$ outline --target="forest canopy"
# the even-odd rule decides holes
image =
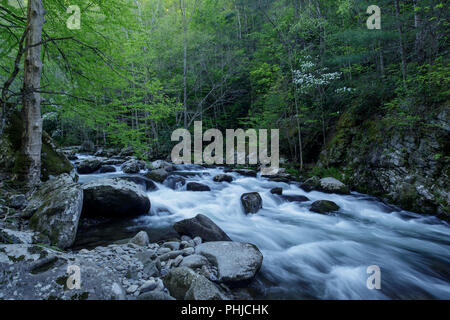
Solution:
[[[282,154],[302,166],[316,161],[340,115],[350,112],[364,119],[375,117],[387,119],[390,126],[415,127],[436,106],[448,100],[449,89],[448,42],[448,3],[435,0],[380,0],[375,4],[381,9],[380,28],[367,28],[372,2],[355,0],[92,0],[45,0],[43,4],[45,11],[41,46],[42,73],[40,89],[43,127],[60,145],[74,145],[91,140],[97,145],[123,147],[131,145],[140,157],[168,156],[171,148],[170,133],[177,128],[184,127],[192,130],[194,121],[203,121],[204,128],[280,128]],[[0,76],[2,119],[21,107],[23,91],[24,36],[27,24],[27,0],[0,0]]]

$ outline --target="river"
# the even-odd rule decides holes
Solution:
[[[450,229],[448,223],[431,216],[424,216],[387,205],[370,196],[354,192],[350,195],[328,194],[316,191],[305,192],[295,183],[280,183],[259,177],[255,178],[242,176],[236,173],[226,173],[234,177],[233,183],[217,183],[211,179],[224,171],[220,168],[207,169],[199,166],[180,165],[173,174],[185,175],[187,182],[194,181],[207,185],[211,188],[211,192],[196,192],[186,191],[185,186],[178,186],[175,190],[164,184],[157,184],[159,190],[148,192],[151,208],[149,214],[134,219],[80,226],[74,249],[107,244],[133,235],[141,230],[146,230],[153,242],[178,236],[171,226],[177,221],[195,216],[200,213],[209,217],[235,241],[255,243],[264,256],[263,264],[256,280],[265,289],[254,296],[261,299],[450,299]],[[259,192],[263,201],[263,208],[256,214],[244,215],[239,196],[247,192]],[[340,206],[340,211],[331,215],[324,215],[308,211],[311,203],[317,200],[331,200]],[[381,289],[368,289],[366,282],[369,276],[367,268],[373,265],[379,266],[381,273]],[[285,195],[306,195],[311,201],[306,202],[288,202],[269,192],[273,187],[282,187]],[[115,173],[80,175],[79,183],[84,183],[93,179],[123,175],[118,165]],[[88,157],[79,155],[81,160]]]

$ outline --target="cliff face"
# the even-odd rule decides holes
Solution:
[[[357,191],[378,196],[405,209],[421,213],[434,214],[446,220],[450,218],[449,168],[450,160],[450,109],[448,103],[428,116],[422,125],[411,127],[387,125],[391,122],[387,117],[376,119],[358,121],[354,115],[350,113],[343,114],[337,124],[336,129],[325,150],[321,154],[319,165],[323,165],[328,162],[328,166],[338,168],[345,173],[346,182],[352,186]]]

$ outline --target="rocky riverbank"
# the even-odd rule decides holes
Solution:
[[[29,243],[0,245],[0,299],[62,299],[66,300],[101,299],[111,299],[166,300],[180,299],[199,300],[248,298],[251,296],[243,289],[237,289],[244,280],[252,280],[262,263],[262,256],[258,249],[252,245],[243,243],[218,241],[203,243],[200,237],[191,238],[183,235],[180,240],[169,241],[160,244],[148,242],[148,237],[145,232],[141,232],[128,242],[123,244],[112,244],[106,247],[98,247],[92,250],[83,249],[77,252],[64,252],[51,247]],[[69,265],[78,268],[81,282],[78,289],[76,281],[71,282],[70,277],[75,275],[68,272]]]

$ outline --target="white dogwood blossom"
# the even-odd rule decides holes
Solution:
[[[303,92],[307,92],[314,87],[327,85],[335,80],[340,79],[342,72],[327,72],[329,68],[318,68],[316,64],[312,61],[311,57],[307,56],[300,62],[300,70],[293,70],[293,82],[299,86],[299,90]]]

